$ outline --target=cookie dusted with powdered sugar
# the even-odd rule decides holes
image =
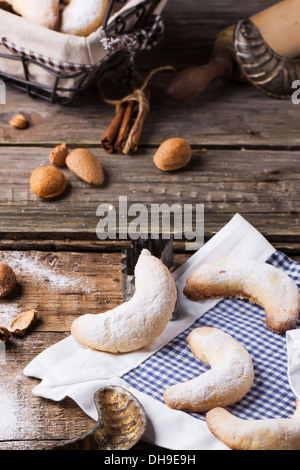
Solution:
[[[32,21],[50,29],[55,30],[58,28],[60,19],[59,12],[59,0],[25,0],[6,0],[13,8],[15,12],[19,14],[24,18],[28,20]]]
[[[233,404],[241,400],[253,385],[254,377],[254,370],[251,356],[241,344],[229,335],[221,330],[214,328],[204,327],[193,330],[189,335],[187,339],[192,352],[196,358],[211,366],[210,370],[191,380],[174,385],[165,390],[164,395],[165,403],[171,408],[187,412],[198,412],[202,413],[219,406],[225,407]]]
[[[61,23],[60,30],[62,33],[85,37],[97,30],[102,25],[108,5],[108,0],[69,0],[67,6],[62,10],[61,17]]]
[[[213,434],[229,447],[234,450],[273,450],[277,451],[282,450],[300,450],[300,402],[298,401],[296,405],[296,410],[292,418],[288,419],[243,420],[233,415],[223,408],[216,408],[208,412],[206,416],[206,422],[209,429]]]
[[[266,315],[266,324],[269,329],[277,333],[282,334],[296,327],[300,309],[300,298],[298,286],[285,272],[269,264],[253,260],[247,261],[229,259],[210,264],[203,265],[188,278],[184,289],[184,293],[187,298],[195,301],[202,300],[206,298],[216,298],[223,297],[247,299],[265,309]]]
[[[168,269],[159,259],[155,257],[147,250],[143,250],[135,268],[135,284],[136,290],[134,296],[129,302],[125,302],[114,309],[104,313],[83,315],[74,321],[71,330],[73,337],[81,344],[96,350],[114,353],[124,353],[137,350],[151,343],[163,332],[170,320],[176,304],[177,294],[175,282],[172,275]]]

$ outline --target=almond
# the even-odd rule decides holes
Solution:
[[[19,114],[10,120],[10,125],[15,128],[22,129],[26,128],[29,125],[25,116],[21,114]]]
[[[10,340],[11,336],[11,335],[10,331],[6,328],[4,327],[0,327],[0,341],[3,341],[4,343]]]
[[[166,171],[172,171],[177,170],[187,165],[191,158],[192,154],[191,147],[189,143],[185,139],[179,138],[171,138],[162,143],[158,149],[154,157],[154,162],[157,167],[161,170]]]
[[[104,174],[103,169],[101,163],[97,157],[94,153],[86,149],[79,148],[74,150],[67,156],[66,161],[67,166],[76,176],[89,184],[96,186],[102,185],[104,181]]]
[[[24,336],[29,327],[34,323],[37,318],[37,314],[38,314],[36,310],[33,309],[25,312],[23,312],[16,316],[12,322],[10,323],[9,330],[12,333],[18,336]]]
[[[65,175],[57,168],[52,166],[47,166],[45,167],[40,167],[34,170],[31,176],[30,183],[32,191],[38,196],[42,198],[50,198],[58,196],[64,192],[67,183]]]
[[[16,285],[16,277],[14,272],[10,266],[6,264],[0,264],[0,297],[3,297],[11,293],[14,289]]]
[[[63,143],[57,146],[51,151],[49,156],[51,164],[61,167],[65,166],[66,164],[66,158],[69,152],[68,148],[66,144],[67,143]]]

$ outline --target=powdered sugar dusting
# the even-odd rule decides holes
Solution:
[[[175,283],[172,275],[159,259],[155,257],[147,250],[143,250],[135,267],[135,279],[136,293],[129,302],[124,302],[112,310],[96,315],[83,315],[75,320],[71,330],[73,335],[78,342],[91,348],[109,352],[130,352],[146,346],[156,339],[164,330],[171,318],[175,306],[177,294]]]
[[[0,314],[1,326],[4,327],[8,328],[11,322],[17,315],[21,313],[22,307],[21,303],[15,302],[6,302],[3,298],[0,302]]]
[[[282,333],[294,328],[298,319],[300,307],[300,298],[298,286],[294,280],[288,276],[286,272],[269,264],[253,260],[247,261],[234,260],[226,260],[201,266],[187,281],[185,292],[188,298],[192,298],[195,291],[199,297],[225,297],[244,298],[248,299],[264,308],[266,312],[266,320],[267,326],[275,332]]]
[[[283,271],[269,264],[253,260],[247,262],[234,259],[226,259],[218,262],[201,266],[191,277],[196,283],[199,282],[205,285],[218,286],[223,284],[236,289],[240,292],[244,292],[246,298],[251,297],[255,298],[267,295],[275,299],[280,308],[285,310],[285,306],[289,301],[297,310],[299,299],[299,292],[296,283]]]
[[[8,264],[16,274],[17,280],[23,287],[32,284],[40,290],[48,290],[52,293],[83,293],[87,294],[91,292],[91,279],[79,273],[66,274],[61,272],[61,270],[55,266],[58,258],[55,254],[51,258],[49,255],[45,258],[39,253],[13,251],[9,252],[0,252],[0,262]],[[22,304],[21,300],[10,296],[0,299],[0,320],[1,326],[7,327],[10,323],[22,310]]]
[[[62,17],[61,31],[66,33],[73,34],[76,32],[82,35],[87,35],[96,30],[101,25],[107,6],[107,0],[85,0],[85,2],[75,1],[67,6],[63,12]]]
[[[212,328],[201,328],[192,331],[188,338],[192,351],[197,358],[212,366],[210,370],[191,380],[171,386],[165,391],[164,395],[166,403],[173,408],[189,411],[204,412],[216,406],[225,406],[232,404],[241,399],[253,384],[254,374],[253,366],[251,357],[241,344],[232,338],[231,336],[220,330]]]
[[[233,449],[240,450],[299,450],[299,422],[300,415],[298,407],[292,419],[278,419],[248,420],[241,419],[235,416],[225,409],[217,408],[208,413],[206,417],[206,423],[213,434]]]
[[[82,292],[89,292],[88,281],[81,276],[62,274],[54,269],[54,262],[49,268],[49,263],[46,264],[43,260],[39,259],[37,253],[34,259],[31,253],[17,252],[3,252],[0,258],[1,262],[9,264],[11,268],[15,271],[16,276],[21,275],[27,276],[26,279],[47,283],[49,287],[52,291],[62,291],[66,289],[76,289]]]
[[[29,430],[32,426],[31,415],[29,411],[18,397],[16,390],[11,390],[12,387],[7,387],[2,385],[2,389],[0,395],[0,440],[8,440],[28,436]]]

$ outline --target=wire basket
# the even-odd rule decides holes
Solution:
[[[8,52],[0,52],[0,60],[6,60],[6,71],[0,70],[0,79],[18,89],[27,92],[29,96],[46,100],[52,103],[70,104],[78,94],[86,90],[94,83],[101,79],[107,71],[118,67],[127,59],[131,67],[136,53],[143,50],[149,50],[156,45],[163,38],[163,23],[161,17],[152,14],[162,0],[143,0],[133,8],[123,14],[118,14],[113,22],[109,21],[116,4],[126,4],[126,0],[110,0],[102,28],[102,38],[99,47],[103,47],[107,53],[100,63],[85,65],[70,63],[55,63],[50,59],[39,55],[10,43],[6,38],[2,38],[1,43]],[[40,74],[46,78],[43,83],[32,80],[30,71],[33,66],[40,68]],[[13,73],[14,67],[11,67],[12,74],[7,61],[18,62],[21,72],[17,76]]]

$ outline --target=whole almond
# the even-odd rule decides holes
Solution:
[[[63,193],[66,187],[67,181],[65,175],[58,168],[51,166],[44,167],[39,167],[33,171],[30,180],[30,185],[33,192],[38,196],[42,198],[50,198],[58,196]]]
[[[61,167],[62,167],[66,165],[66,158],[69,152],[67,145],[63,141],[63,143],[57,146],[51,151],[49,156],[51,164]]]
[[[102,185],[105,179],[103,169],[101,163],[97,157],[94,153],[86,149],[78,148],[69,153],[66,159],[66,164],[70,171],[72,171],[76,176],[89,184],[96,186]]]
[[[189,143],[185,139],[179,138],[171,138],[162,143],[158,149],[154,157],[154,162],[157,167],[158,168],[163,171],[173,171],[182,168],[188,164],[191,158],[192,154],[191,147]]]
[[[3,297],[11,293],[14,289],[16,285],[16,276],[14,272],[10,266],[6,264],[0,264],[0,297]]]
[[[21,114],[18,114],[10,120],[10,125],[15,128],[21,129],[25,129],[28,125],[28,124],[27,120],[25,116]]]

